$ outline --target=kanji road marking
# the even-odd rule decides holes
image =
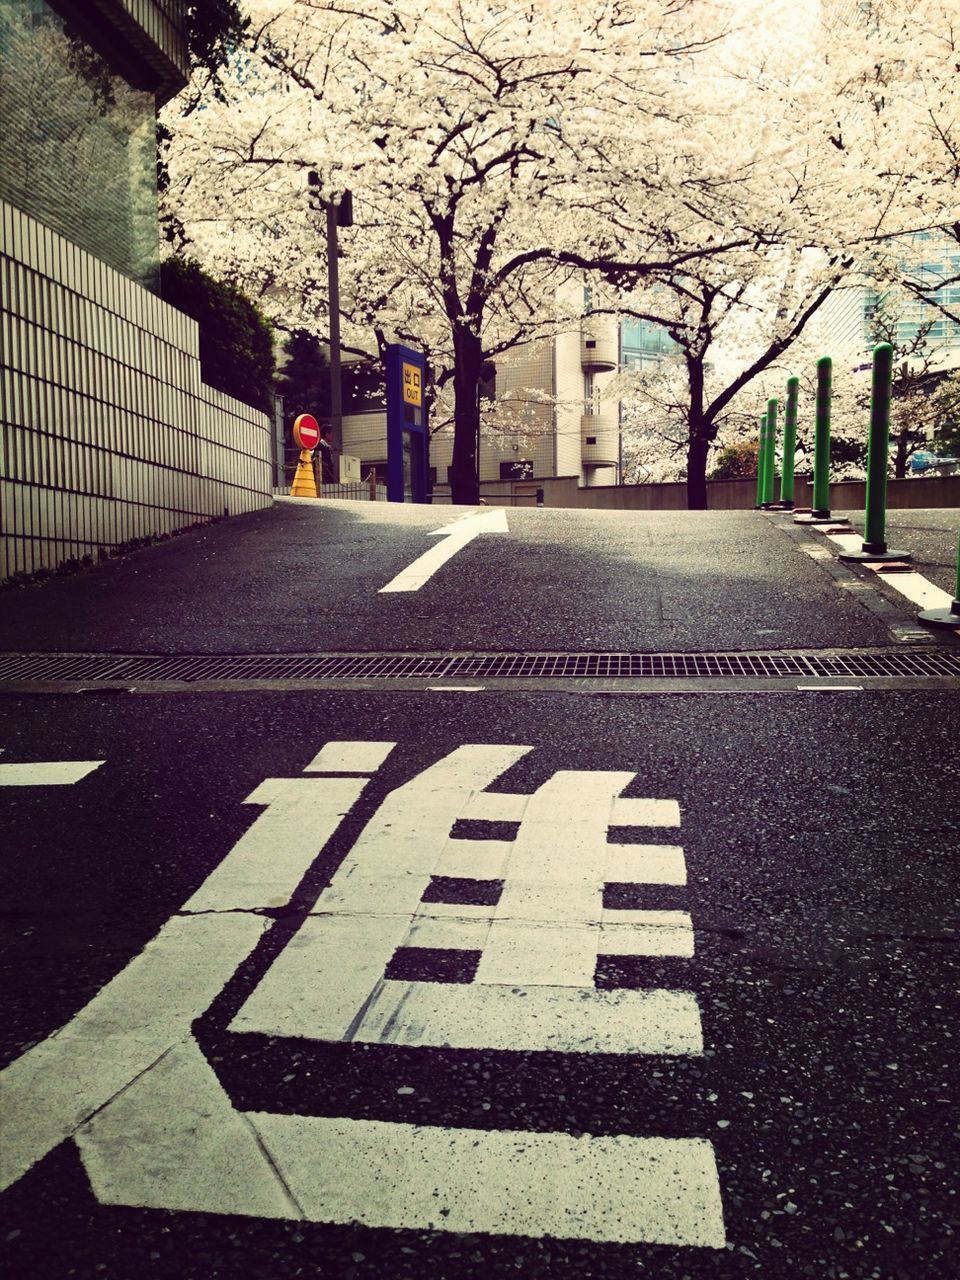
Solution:
[[[159,935],[66,1026],[12,1063],[0,1076],[5,1117],[0,1186],[10,1185],[63,1139],[74,1137],[95,1194],[102,1203],[410,1229],[483,1232],[723,1248],[725,1231],[713,1145],[702,1138],[522,1132],[237,1111],[193,1037],[190,1024],[205,1011],[274,924],[263,908],[286,904],[368,782],[343,774],[377,770],[394,743],[328,742],[307,767],[313,777],[265,780],[247,799],[266,809]],[[593,973],[598,955],[691,955],[694,934],[687,912],[604,908],[602,887],[611,880],[683,885],[687,874],[678,845],[608,843],[610,826],[676,827],[681,816],[675,801],[622,797],[633,773],[557,772],[531,795],[488,791],[490,784],[533,749],[525,746],[464,745],[386,796],[301,927],[249,995],[231,1027],[336,1040],[597,1053],[699,1054],[703,1049],[699,1010],[691,991],[596,988]],[[481,953],[474,982],[394,981],[385,972],[398,948],[411,945]],[[520,823],[514,841],[454,839],[452,829],[464,817]],[[489,882],[476,902],[450,902],[424,892],[439,876]]]

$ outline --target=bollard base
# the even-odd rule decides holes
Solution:
[[[824,526],[828,525],[847,524],[849,523],[845,517],[833,517],[828,513],[824,514],[794,515],[794,523],[802,525]]]
[[[845,562],[862,562],[911,561],[913,556],[909,552],[888,550],[886,543],[873,543],[863,542],[861,552],[840,552],[839,559]]]
[[[938,609],[922,611],[917,616],[917,620],[929,626],[955,629],[960,630],[960,599],[953,599],[950,609]]]

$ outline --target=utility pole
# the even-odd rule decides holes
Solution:
[[[340,318],[339,266],[338,227],[353,226],[352,192],[345,190],[337,201],[324,201],[319,195],[320,180],[316,171],[310,171],[308,179],[311,190],[325,211],[328,288],[330,366],[330,422],[333,438],[333,446],[338,456],[343,453]]]

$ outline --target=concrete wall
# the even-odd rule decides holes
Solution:
[[[0,200],[0,314],[3,444],[0,459],[0,579],[108,550],[132,539],[168,533],[208,517],[247,512],[270,504],[272,480],[271,422],[266,415],[205,385],[200,377],[197,324],[77,245]]]
[[[487,483],[481,484],[481,497],[491,506],[535,506],[537,489],[544,489],[544,506],[552,507],[619,510],[681,510],[687,507],[685,483],[582,487],[577,476],[543,480]],[[888,508],[941,508],[960,507],[960,475],[888,480]],[[708,481],[708,503],[711,510],[754,509],[756,496],[756,480]],[[830,488],[831,511],[863,510],[865,499],[865,481],[833,483]],[[809,505],[811,490],[806,480],[796,482],[797,507]],[[441,486],[434,494],[434,503],[449,502],[449,491]]]

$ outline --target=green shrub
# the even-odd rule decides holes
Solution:
[[[163,300],[196,320],[199,326],[201,375],[206,383],[264,412],[272,412],[274,365],[273,345],[270,325],[260,311],[238,288],[210,277],[194,260],[170,256],[162,262],[157,273],[157,291]]]
[[[756,478],[759,447],[759,440],[753,440],[727,446],[720,451],[715,465],[708,478],[715,480],[723,480]]]

